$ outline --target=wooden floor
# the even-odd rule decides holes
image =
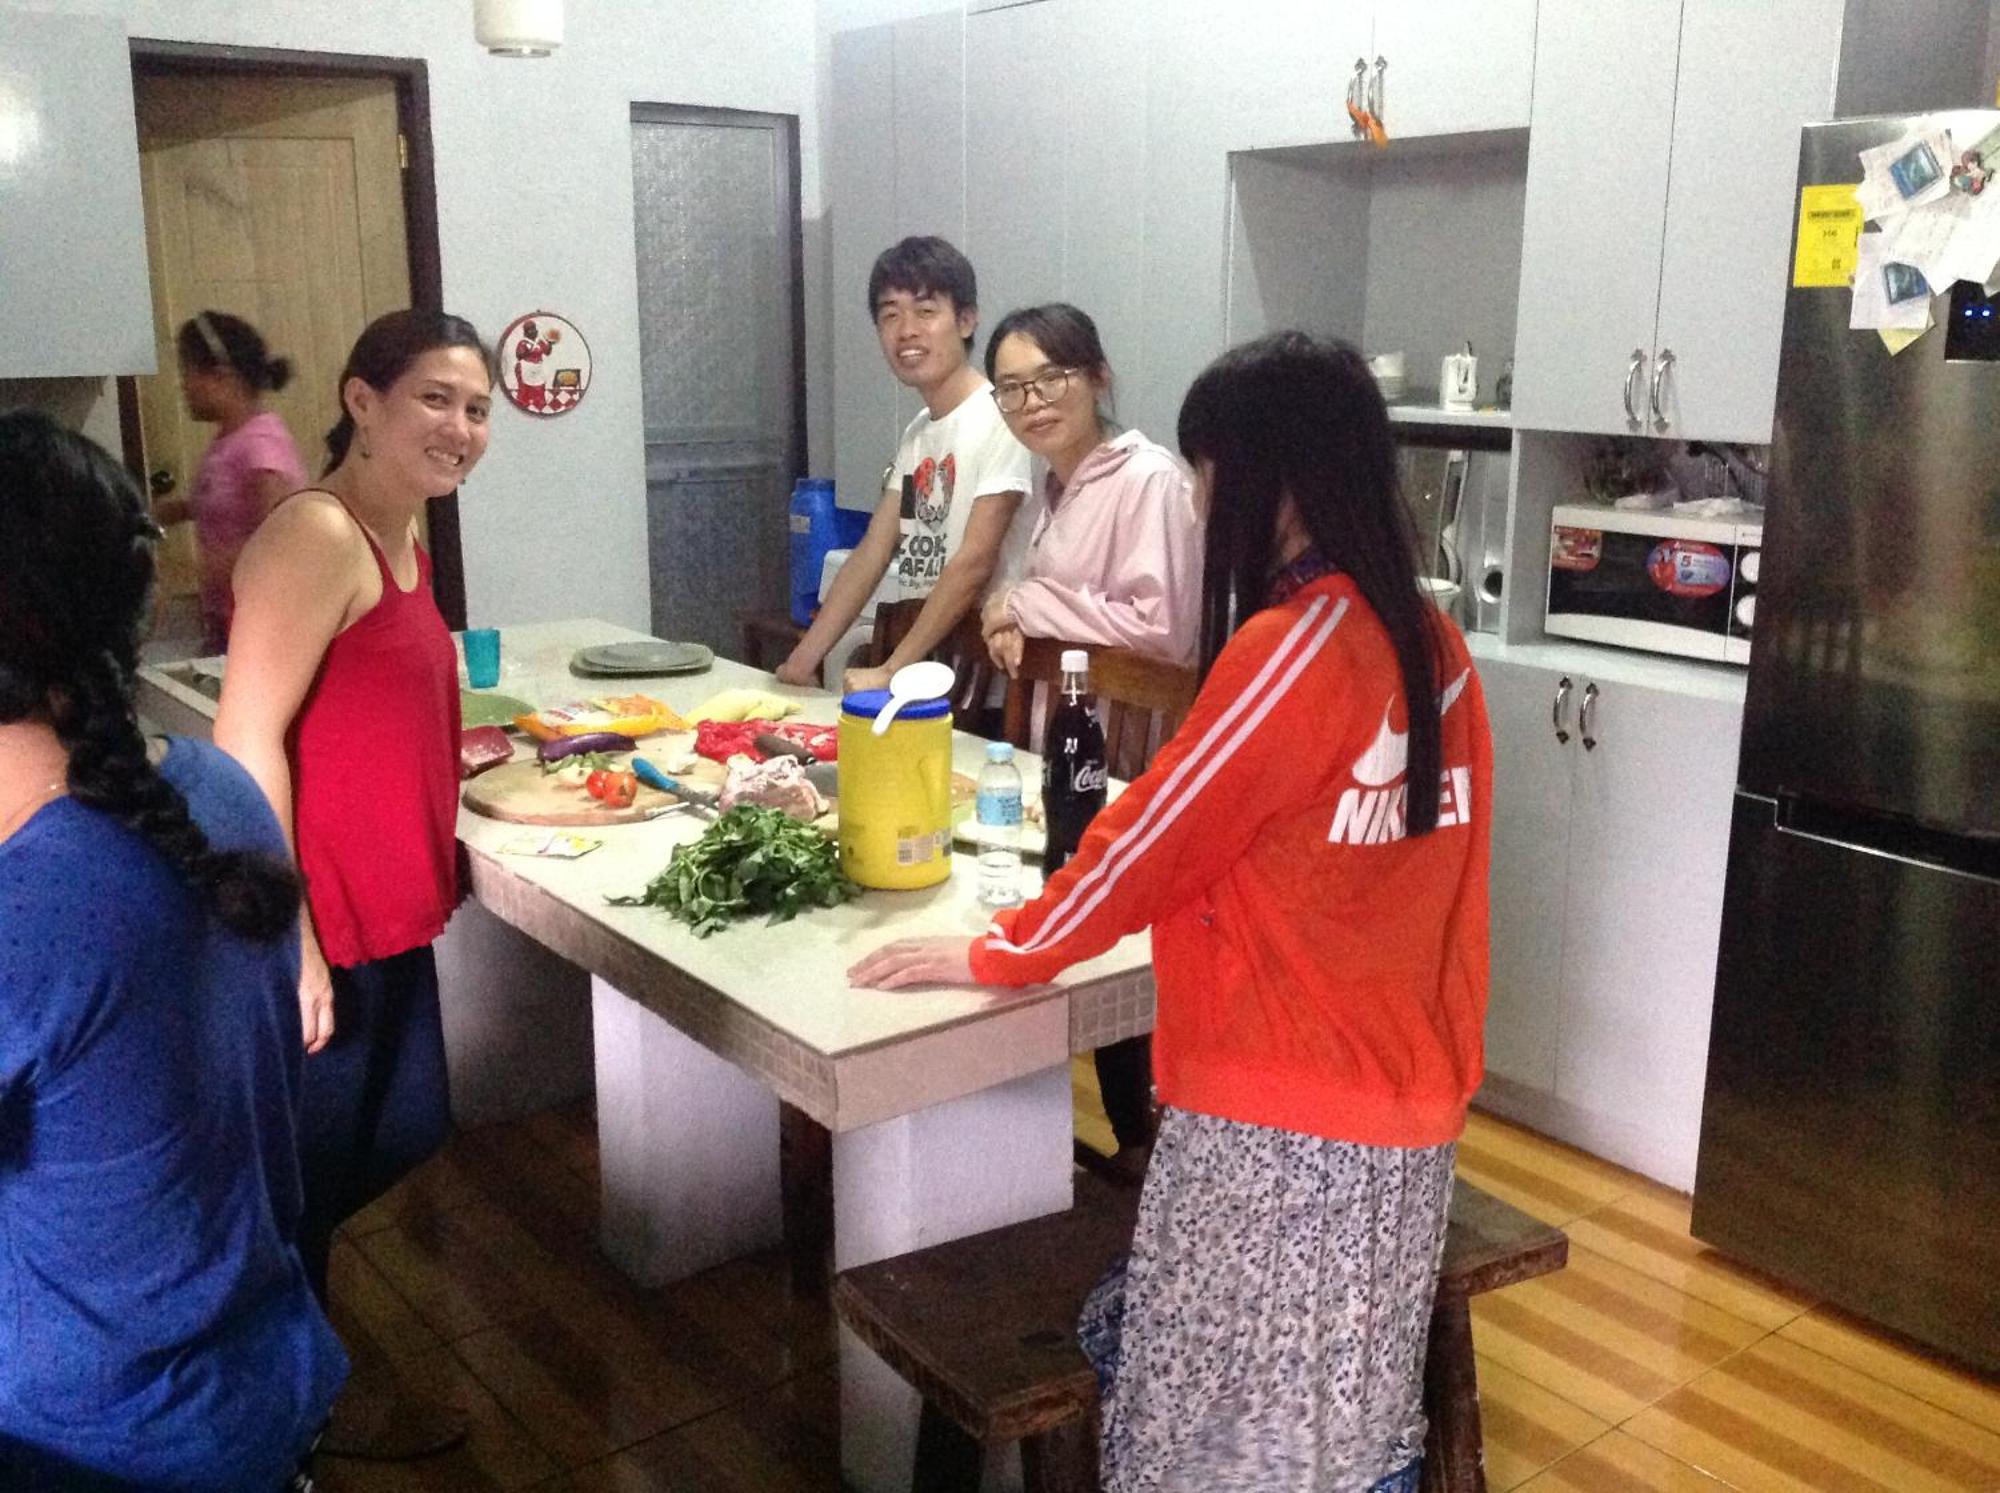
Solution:
[[[393,1196],[355,1221],[335,1257],[336,1322],[358,1362],[465,1407],[475,1430],[460,1451],[406,1466],[323,1461],[327,1493],[367,1490],[588,1490],[592,1493],[835,1493],[839,1489],[833,1328],[824,1310],[790,1302],[776,1258],[732,1264],[660,1293],[634,1290],[594,1250],[595,1140],[587,1108],[464,1134]],[[2000,1386],[1954,1372],[1724,1262],[1689,1237],[1687,1199],[1528,1133],[1476,1116],[1458,1153],[1461,1175],[1570,1233],[1566,1271],[1477,1299],[1474,1312],[1491,1489],[1546,1493],[1989,1493],[2000,1490]],[[1075,1068],[1080,1135],[1109,1148],[1088,1062]]]

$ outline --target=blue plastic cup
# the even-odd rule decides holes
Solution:
[[[500,633],[496,628],[466,629],[462,636],[463,648],[469,685],[476,689],[492,688],[498,684],[500,675]]]

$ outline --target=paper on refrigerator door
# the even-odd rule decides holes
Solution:
[[[1922,293],[1905,300],[1891,302],[1888,266],[1893,262],[1889,249],[1890,235],[1879,231],[1862,234],[1858,242],[1850,322],[1851,329],[1921,333],[1932,325],[1932,296]],[[1907,340],[1884,337],[1894,353],[1907,345]]]
[[[1950,175],[1956,159],[1948,130],[1916,132],[1888,144],[1861,151],[1858,158],[1865,178],[1854,192],[1868,218],[1886,226],[1909,211],[1946,196],[1951,190]]]

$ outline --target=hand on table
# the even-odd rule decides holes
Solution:
[[[928,984],[977,985],[971,970],[969,955],[972,939],[960,936],[941,936],[898,940],[878,948],[851,967],[848,973],[851,986],[889,990]]]
[[[820,683],[820,671],[817,663],[808,664],[801,661],[795,652],[786,658],[774,671],[775,677],[782,683],[797,687],[817,687]]]
[[[1019,627],[1010,622],[1004,626],[988,631],[984,639],[993,663],[1011,678],[1017,675],[1024,653],[1024,635]]]
[[[889,688],[893,670],[885,668],[851,668],[845,671],[842,688],[846,694],[870,690],[885,690]]]

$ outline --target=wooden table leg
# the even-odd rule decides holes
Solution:
[[[1485,1493],[1481,1423],[1468,1298],[1441,1292],[1434,1306],[1425,1366],[1424,1408],[1428,1421],[1421,1485],[1422,1493]]]
[[[1099,1439],[1098,1416],[1094,1407],[1090,1414],[1024,1440],[1021,1447],[1024,1493],[1099,1493],[1098,1460]]]
[[[982,1446],[940,1410],[927,1403],[921,1412],[910,1493],[980,1493],[984,1456]]]

